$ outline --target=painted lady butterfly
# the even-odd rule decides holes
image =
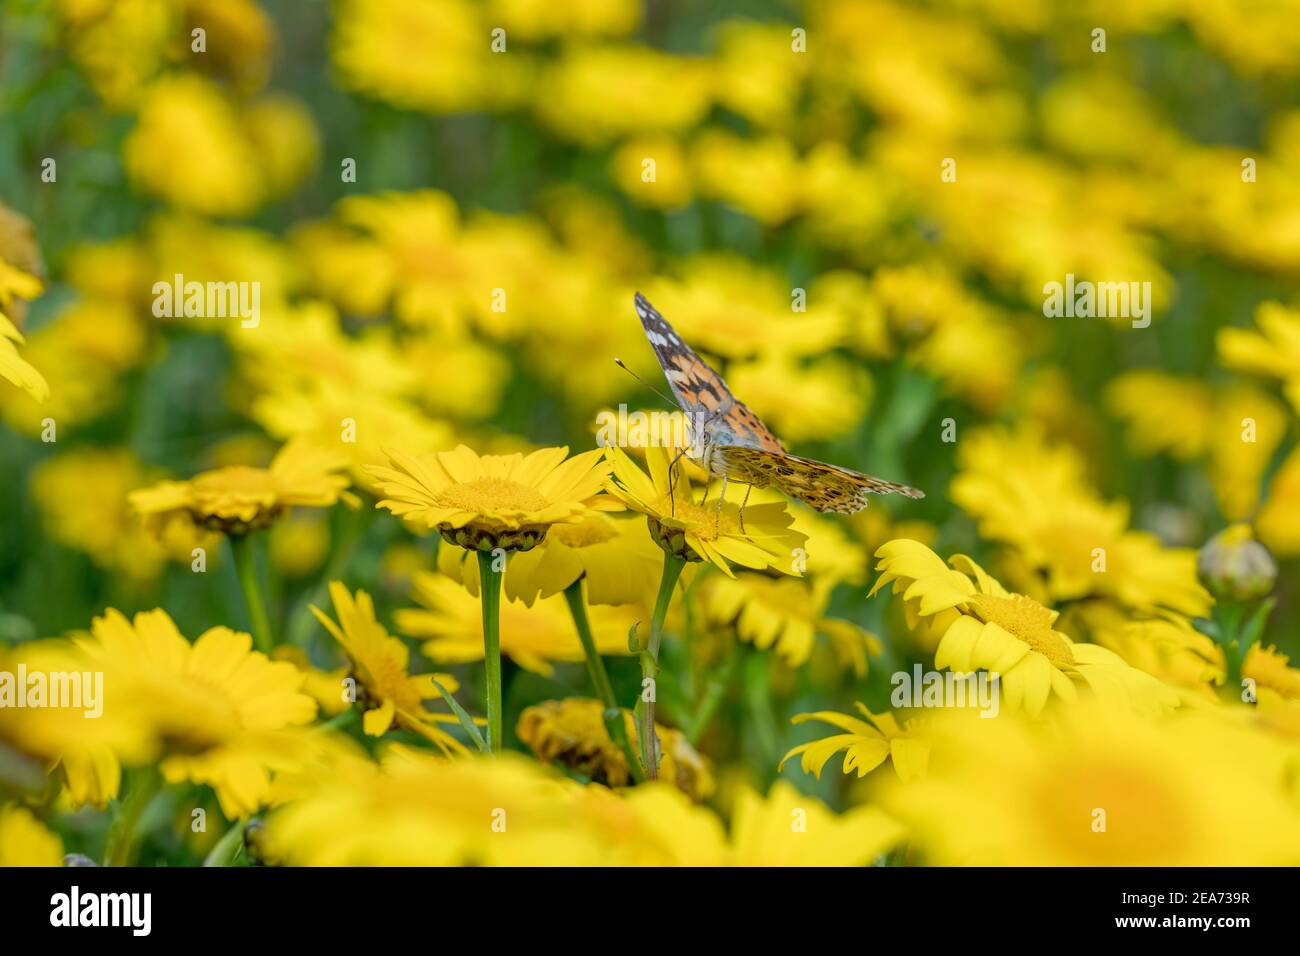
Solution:
[[[686,345],[669,324],[639,292],[633,301],[641,323],[662,367],[673,394],[692,426],[692,446],[684,453],[708,472],[725,480],[733,480],[759,489],[770,485],[822,512],[854,513],[868,506],[868,494],[897,493],[916,499],[925,497],[920,490],[826,463],[788,454],[778,439],[749,408],[732,394],[719,374]]]

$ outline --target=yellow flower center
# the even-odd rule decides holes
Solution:
[[[528,513],[544,510],[550,503],[538,491],[511,480],[495,477],[482,477],[469,482],[461,482],[449,485],[440,492],[436,499],[439,506],[479,513],[498,511],[507,511]]]
[[[550,540],[559,542],[571,548],[584,548],[605,543],[617,537],[617,530],[610,520],[601,516],[592,516],[576,524],[556,525],[549,533]]]
[[[420,695],[412,686],[405,665],[384,653],[378,653],[363,662],[370,690],[379,701],[392,701],[396,707],[409,713],[419,713],[422,706]]]
[[[679,496],[674,499],[665,496],[658,504],[655,510],[668,525],[679,524],[687,532],[704,541],[714,541],[719,537],[737,532],[739,528],[734,509],[723,508],[720,518],[715,504],[709,503],[702,506]]]
[[[1075,662],[1069,645],[1052,627],[1054,619],[1052,612],[1034,599],[1019,594],[1006,597],[984,594],[979,594],[970,599],[977,615],[983,622],[996,624],[1043,655],[1059,668],[1071,667]]]

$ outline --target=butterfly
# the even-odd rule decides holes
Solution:
[[[772,486],[822,512],[855,513],[867,507],[869,494],[897,493],[915,499],[924,498],[923,491],[830,464],[789,454],[778,439],[748,406],[734,396],[718,373],[689,348],[662,315],[638,291],[634,299],[635,309],[675,398],[691,424],[692,446],[683,452],[707,472],[723,478],[723,497],[728,480],[759,488]]]

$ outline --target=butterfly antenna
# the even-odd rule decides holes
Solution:
[[[651,385],[629,368],[621,359],[616,357],[613,361],[641,384],[652,391],[671,406],[679,405],[676,401],[668,397],[652,385]]]

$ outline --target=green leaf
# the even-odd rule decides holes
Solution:
[[[466,731],[481,753],[488,753],[488,745],[470,715],[440,683],[435,678],[431,677],[431,681],[441,696],[457,717],[461,725]]]

